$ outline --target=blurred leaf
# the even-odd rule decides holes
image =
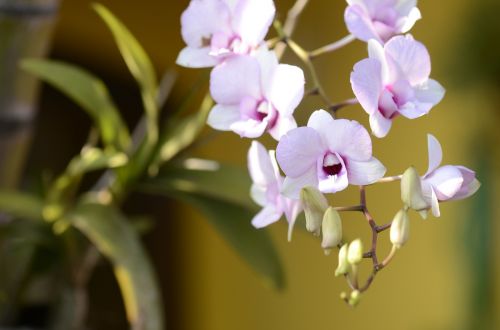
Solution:
[[[115,17],[107,8],[97,3],[93,5],[94,9],[103,20],[111,31],[123,58],[130,71],[140,86],[146,111],[149,117],[156,119],[157,115],[156,110],[157,78],[151,61],[147,54],[137,40],[120,20]]]
[[[166,103],[174,86],[175,82],[177,78],[177,73],[173,69],[169,69],[164,73],[162,77],[158,88],[157,103],[157,107],[160,109],[165,106]]]
[[[123,166],[127,163],[128,159],[127,154],[120,152],[111,152],[102,150],[98,148],[89,147],[91,148],[84,148],[79,156],[74,158],[70,163],[68,167],[68,174],[73,175],[80,175],[92,171],[111,168],[115,168]]]
[[[165,189],[169,189],[186,193],[194,193],[199,195],[218,199],[230,203],[237,204],[252,210],[257,211],[256,204],[251,201],[250,196],[250,191],[251,181],[247,171],[239,167],[232,166],[221,164],[217,162],[199,159],[188,159],[183,162],[183,166],[169,166],[165,168],[153,179],[144,183],[142,187],[149,191],[155,192],[158,188],[160,193]]]
[[[93,75],[82,69],[67,63],[56,61],[33,59],[23,60],[21,64],[23,69],[35,75],[63,93],[70,98],[80,106],[93,118],[100,130],[104,142],[107,146],[111,146],[119,150],[125,150],[129,144],[130,139],[128,130],[119,113],[112,101],[110,97],[107,89],[103,82]]]
[[[152,171],[156,171],[161,164],[167,162],[193,143],[199,135],[205,126],[208,114],[213,105],[213,101],[208,93],[202,102],[202,103],[198,112],[179,119],[170,121],[166,129],[159,142],[160,148],[152,164],[151,169]]]
[[[140,238],[130,222],[115,207],[89,203],[80,203],[70,216],[73,225],[89,238],[102,254],[112,262],[115,274],[122,293],[129,321],[133,329],[164,329],[160,292],[150,260],[140,241]]]
[[[271,238],[266,230],[255,229],[251,224],[251,219],[257,212],[248,199],[249,185],[248,174],[228,167],[222,167],[217,171],[201,171],[182,169],[174,170],[170,173],[162,175],[157,179],[150,180],[142,187],[146,192],[160,194],[189,203],[197,208],[205,214],[210,222],[215,228],[233,247],[240,256],[271,285],[279,289],[284,288],[284,275],[280,259]]]
[[[42,200],[36,196],[28,194],[15,191],[10,191],[0,190],[0,212],[5,213],[13,217],[26,219],[33,220],[37,220],[42,219],[42,212],[44,204]]]

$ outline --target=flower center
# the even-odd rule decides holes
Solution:
[[[264,121],[266,118],[268,121],[268,128],[272,128],[276,123],[278,117],[278,113],[271,103],[266,100],[261,100],[257,105],[255,115],[257,120],[260,121]]]
[[[211,48],[210,54],[213,56],[225,55],[230,53],[243,54],[247,54],[251,52],[251,47],[244,43],[238,35],[225,33],[223,32],[219,32],[212,35],[210,39],[202,39],[203,44],[208,44]]]
[[[323,171],[329,176],[333,176],[337,175],[341,172],[342,168],[342,164],[340,160],[335,154],[331,153],[327,153],[324,157],[323,162]]]

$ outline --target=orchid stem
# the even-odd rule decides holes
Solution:
[[[355,40],[356,39],[351,33],[343,38],[337,41],[309,52],[309,59],[313,59],[317,57],[328,53],[333,52],[349,44]]]

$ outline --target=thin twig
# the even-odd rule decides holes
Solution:
[[[283,26],[283,33],[288,37],[292,36],[296,26],[299,18],[306,6],[309,2],[309,0],[297,0],[293,6],[288,12],[287,17]],[[287,47],[286,43],[280,43],[276,45],[275,50],[278,59],[281,59]]]
[[[339,110],[345,107],[358,104],[360,102],[355,98],[351,98],[353,99],[348,99],[344,101],[340,102],[336,104],[331,105],[329,109],[331,112],[335,113]]]
[[[356,39],[353,35],[350,34],[345,37],[337,41],[309,52],[309,56],[311,60],[321,55],[335,51],[347,45],[352,42]]]

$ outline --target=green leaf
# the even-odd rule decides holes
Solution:
[[[111,168],[115,168],[123,166],[127,163],[128,159],[127,155],[125,153],[117,152],[109,152],[98,148],[88,147],[83,149],[80,155],[72,160],[69,165],[67,171],[69,176],[77,176],[92,171]]]
[[[14,217],[32,220],[38,220],[42,219],[42,212],[44,205],[42,200],[36,196],[28,194],[15,191],[10,191],[0,190],[0,212],[5,213],[9,215]]]
[[[284,288],[284,275],[280,259],[272,240],[267,231],[255,229],[251,224],[251,219],[258,212],[248,198],[250,185],[247,172],[226,166],[221,166],[217,171],[209,171],[182,169],[176,169],[169,172],[162,173],[159,178],[150,180],[141,187],[144,191],[163,195],[189,203],[203,212],[214,227],[232,246],[239,255],[257,272],[262,275],[266,282],[279,289]]]
[[[115,207],[91,203],[80,203],[70,215],[71,223],[84,234],[98,249],[104,255],[112,262],[114,270],[124,301],[128,319],[133,329],[159,330],[164,328],[160,292],[150,259],[141,243],[138,235],[129,221]]]
[[[107,25],[111,31],[123,58],[130,71],[140,86],[146,111],[150,117],[157,119],[156,95],[157,93],[157,80],[153,65],[150,59],[145,51],[137,40],[120,20],[117,19],[107,8],[97,3],[92,5],[94,9]]]
[[[160,192],[166,189],[188,193],[194,193],[203,196],[215,198],[230,203],[239,205],[245,207],[250,210],[257,211],[257,206],[250,198],[250,193],[251,181],[247,170],[239,167],[221,164],[217,162],[199,159],[188,159],[184,161],[182,166],[168,166],[161,171],[155,178],[142,184],[141,187],[146,190],[152,192]]]
[[[171,121],[167,127],[164,134],[159,142],[160,148],[153,162],[150,170],[156,171],[161,164],[167,162],[192,144],[200,134],[205,126],[208,114],[213,105],[213,101],[208,93],[202,102],[199,111],[180,119]]]
[[[92,118],[98,126],[104,142],[106,145],[122,151],[129,146],[130,138],[128,130],[112,100],[106,87],[103,82],[93,75],[85,70],[70,64],[58,61],[43,60],[37,59],[30,59],[22,61],[21,65],[23,69],[33,74],[54,87],[70,98],[87,112]]]

